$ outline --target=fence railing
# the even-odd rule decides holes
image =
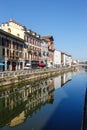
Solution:
[[[44,72],[57,71],[62,71],[60,70],[64,69],[62,70],[67,69],[72,67],[61,67],[59,68],[42,68],[38,69],[24,70],[10,71],[6,71],[0,72],[0,78],[4,78],[10,76],[8,77],[13,76],[17,76],[29,74],[34,74]]]
[[[43,68],[41,69],[36,69],[28,70],[24,70],[10,71],[6,71],[0,72],[0,78],[3,78],[4,77],[18,75],[16,76],[23,75],[30,74],[43,72],[54,71],[56,69],[56,70],[60,70],[62,68]]]

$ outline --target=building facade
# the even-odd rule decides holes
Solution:
[[[54,46],[54,40],[53,36],[45,36],[42,38],[48,42],[48,64],[53,65],[54,59],[54,49],[55,51]]]
[[[4,65],[0,67],[0,71],[13,70],[18,70],[23,69],[24,65],[24,59],[23,55],[24,47],[24,40],[13,35],[6,32],[2,30],[0,30],[0,63],[3,63]]]
[[[4,30],[4,31],[14,35],[21,38],[22,39],[24,39],[24,33],[26,29],[26,28],[12,19],[10,19],[9,22],[2,23],[0,27],[0,29]]]
[[[55,50],[54,53],[54,66],[56,67],[60,67],[61,65],[61,51],[59,51]]]
[[[65,53],[61,52],[61,65],[64,67],[71,67],[72,61],[72,56]]]
[[[47,65],[49,59],[48,58],[48,42],[46,40],[42,39],[41,48],[41,61],[45,64]]]
[[[72,58],[72,56],[62,52],[55,50],[54,45],[54,40],[53,36],[42,36],[31,30],[29,30],[24,26],[18,23],[12,19],[11,18],[9,22],[2,23],[0,27],[0,70],[13,70],[24,69],[24,65],[25,67],[26,63],[28,63],[32,61],[40,61],[44,62],[47,66],[51,67],[55,65],[56,67],[63,66],[71,66]]]
[[[25,32],[24,39],[26,45],[25,58],[26,61],[25,62],[29,61],[27,62],[36,61],[41,61],[41,43],[42,41],[40,35],[39,35],[36,33],[30,30],[29,30]]]

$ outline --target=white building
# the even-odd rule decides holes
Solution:
[[[55,89],[57,89],[61,88],[61,75],[60,75],[54,78],[54,85]]]
[[[63,67],[65,67],[70,66],[71,68],[72,60],[72,56],[62,52],[61,55],[61,63]]]
[[[71,55],[67,55],[66,61],[66,65],[70,67],[71,67],[72,63],[72,56]]]
[[[48,42],[46,40],[42,39],[41,48],[41,61],[43,61],[46,65],[48,61]]]
[[[54,66],[58,67],[61,66],[61,52],[56,50],[54,52]]]
[[[63,85],[70,81],[72,78],[72,73],[70,72],[66,73],[64,73],[61,77],[62,84],[60,85]]]

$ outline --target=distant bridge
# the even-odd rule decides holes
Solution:
[[[87,67],[87,64],[79,64],[79,66]]]
[[[87,64],[75,64],[77,65],[72,65],[72,67],[87,67]]]

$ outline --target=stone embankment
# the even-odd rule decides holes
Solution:
[[[8,75],[8,74],[5,76],[0,76],[0,88],[2,88],[4,86],[11,85],[15,84],[13,85],[21,84],[27,82],[25,83],[29,82],[28,83],[40,80],[41,79],[47,78],[60,74],[70,71],[72,71],[76,68],[62,68],[60,69],[40,69],[32,71],[31,70],[27,71],[29,70],[25,71],[22,71],[18,73],[19,72],[13,73]]]

